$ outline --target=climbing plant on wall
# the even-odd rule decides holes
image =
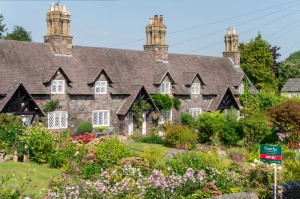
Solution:
[[[151,109],[151,105],[147,102],[143,100],[139,104],[137,101],[133,103],[132,107],[131,108],[131,112],[132,112],[135,119],[135,121],[138,129],[139,128],[140,128],[142,124],[143,120],[142,116],[143,112],[146,112],[150,110]]]
[[[55,100],[51,100],[46,103],[44,110],[46,112],[52,112],[58,109],[59,109],[63,108],[61,107],[58,100],[57,99]]]
[[[177,111],[180,108],[181,104],[180,100],[175,98],[173,98],[166,94],[156,94],[151,96],[154,102],[159,110],[169,110],[173,108],[174,107]]]

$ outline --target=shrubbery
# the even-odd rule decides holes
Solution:
[[[97,163],[101,168],[107,168],[117,164],[122,158],[130,156],[130,152],[128,147],[117,138],[113,137],[112,137],[98,144],[95,148],[95,155]]]
[[[137,139],[138,142],[146,143],[159,144],[164,144],[164,142],[163,138],[156,133],[152,132],[154,133],[150,133],[149,135],[143,136]]]
[[[18,118],[14,115],[0,114],[0,144],[2,141],[7,150],[11,150],[10,147],[15,146],[18,144],[18,139],[21,134],[22,136],[23,130],[24,132],[25,127],[22,122],[20,118]]]
[[[93,131],[93,127],[91,122],[87,121],[82,121],[84,122],[80,122],[80,123],[77,127],[77,132],[81,134],[88,132],[91,133]]]
[[[54,151],[55,147],[55,138],[53,134],[42,124],[37,124],[37,125],[30,128],[27,128],[24,133],[20,139],[19,150],[22,150],[23,154],[29,154],[30,159],[35,162],[40,163],[45,163],[49,162],[51,156]]]
[[[165,145],[169,147],[173,147],[179,149],[187,149],[189,150],[194,148],[197,143],[197,133],[193,130],[187,127],[188,126],[176,125],[172,125],[172,126],[168,128],[165,132]]]

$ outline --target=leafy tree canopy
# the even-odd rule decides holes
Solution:
[[[273,68],[274,61],[272,53],[270,50],[270,47],[267,41],[263,40],[260,33],[256,38],[248,43],[240,43],[239,48],[241,52],[241,67],[249,78],[254,84],[258,89],[277,90],[278,88],[278,83],[272,68]]]
[[[298,51],[293,53],[281,63],[281,65],[279,69],[279,78],[280,88],[281,86],[282,88],[289,78],[300,78],[300,51]]]
[[[4,36],[4,33],[7,29],[4,27],[7,25],[3,24],[3,22],[4,18],[2,14],[0,14],[0,38],[1,40]]]
[[[32,40],[31,36],[31,32],[27,31],[21,26],[14,26],[14,28],[12,32],[7,34],[5,37],[5,39],[10,40],[26,41],[30,41]]]
[[[287,101],[283,103],[274,107],[273,108],[269,113],[273,127],[278,133],[281,133],[282,137],[286,139],[288,142],[295,143],[299,143],[300,141],[300,125],[299,127],[300,121],[300,102],[291,101]]]

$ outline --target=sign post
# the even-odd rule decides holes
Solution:
[[[282,164],[282,147],[280,146],[276,146],[260,144],[260,161],[262,162],[271,163],[275,163],[274,172],[274,199],[276,199],[276,195],[277,177],[277,164]]]

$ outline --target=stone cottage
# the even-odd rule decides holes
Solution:
[[[64,5],[58,4],[51,4],[50,11],[46,14],[47,28],[47,34],[44,38],[45,43],[0,40],[0,112],[9,113],[20,115],[25,123],[29,124],[36,120],[44,120],[49,129],[65,129],[69,127],[74,128],[81,121],[91,121],[94,127],[105,126],[113,126],[117,131],[131,134],[136,128],[134,117],[131,109],[134,102],[147,101],[152,108],[142,114],[142,132],[145,133],[154,124],[152,115],[159,112],[150,95],[157,94],[166,94],[181,101],[181,106],[179,110],[161,110],[163,117],[157,122],[172,121],[179,121],[181,113],[187,112],[194,116],[203,112],[219,110],[224,111],[233,107],[237,109],[241,108],[238,96],[244,91],[244,83],[248,82],[251,92],[258,92],[239,67],[240,53],[238,49],[238,36],[234,29],[230,28],[225,36],[225,50],[222,57],[214,57],[194,55],[176,54],[168,53],[168,46],[166,42],[166,36],[167,28],[163,21],[163,16],[155,15],[146,27],[146,36],[147,40],[143,51],[77,46],[73,45],[70,30],[71,15]],[[55,99],[59,101],[61,108],[46,113],[44,109],[46,104]]]

